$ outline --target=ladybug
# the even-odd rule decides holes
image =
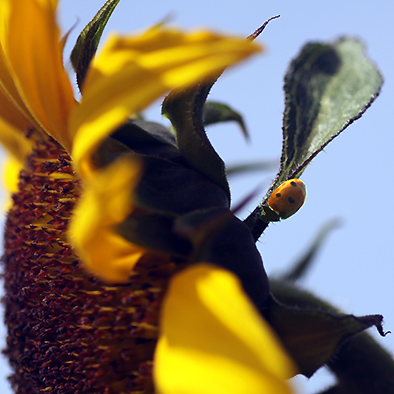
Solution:
[[[299,179],[291,179],[282,183],[278,188],[273,191],[268,200],[268,205],[274,212],[278,214],[281,219],[285,219],[293,215],[301,208],[304,203],[306,196],[306,188],[304,183]]]

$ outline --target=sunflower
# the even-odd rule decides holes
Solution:
[[[228,256],[222,252],[223,229],[232,228],[234,237],[245,236],[243,228],[229,210],[227,194],[208,177],[185,162],[174,143],[168,144],[163,157],[160,139],[155,139],[135,120],[138,113],[170,90],[188,89],[205,78],[214,78],[226,68],[261,50],[259,46],[246,40],[205,31],[186,32],[157,25],[138,35],[110,37],[97,55],[87,61],[86,73],[78,73],[82,99],[77,100],[63,64],[62,53],[67,36],[61,38],[56,21],[57,0],[0,0],[0,140],[12,158],[6,177],[13,193],[5,228],[4,264],[6,320],[8,331],[6,354],[14,371],[10,380],[15,393],[253,393],[291,393],[291,388],[285,380],[294,375],[294,366],[251,298],[259,299],[266,277],[261,264],[258,275],[263,281],[247,292],[243,286],[249,273],[236,275],[221,264]],[[108,0],[89,27],[99,25],[118,3]],[[190,237],[185,236],[193,219],[204,223],[204,231]],[[261,262],[253,245],[249,251],[257,265]],[[209,197],[191,198],[196,188]],[[128,144],[129,135],[140,140],[140,144]],[[90,44],[95,37],[84,34],[84,42]],[[175,223],[181,227],[180,235],[172,230]],[[194,217],[195,212],[204,212],[204,219]],[[19,172],[17,183],[12,181],[17,167]],[[209,226],[213,221],[223,223],[222,227]],[[162,191],[171,190],[166,200]]]

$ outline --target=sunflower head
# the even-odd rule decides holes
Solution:
[[[99,36],[118,1],[108,1],[81,34],[71,55],[82,95],[79,103],[75,100],[69,80],[62,64],[63,46],[55,16],[57,2],[32,0],[27,1],[2,1],[0,100],[2,105],[0,138],[22,168],[7,218],[4,257],[6,321],[9,331],[6,353],[14,370],[10,379],[16,393],[153,392],[152,361],[158,336],[161,305],[171,277],[177,272],[209,255],[221,265],[225,260],[219,256],[225,234],[218,236],[216,250],[207,248],[210,238],[227,226],[233,226],[249,243],[250,254],[262,279],[261,306],[268,294],[266,277],[258,254],[246,228],[229,211],[229,195],[221,161],[218,157],[214,159],[224,178],[219,182],[215,171],[199,171],[185,156],[172,134],[163,127],[134,119],[135,114],[170,89],[190,89],[196,81],[207,78],[206,87],[228,66],[260,50],[257,45],[239,38],[222,36],[208,31],[185,33],[175,29],[157,26],[138,36],[113,36],[95,57]],[[24,35],[14,34],[23,25]]]
[[[270,222],[288,218],[301,207],[306,193],[300,197],[290,190],[311,160],[372,103],[381,86],[381,75],[364,57],[359,41],[344,39],[331,44],[308,44],[289,69],[285,81],[286,102],[283,148],[279,171],[261,204],[243,221],[232,206],[228,178],[230,171],[207,138],[205,127],[217,122],[236,121],[248,137],[242,116],[226,104],[207,102],[209,91],[226,68],[262,50],[254,41],[267,23],[246,39],[222,35],[206,30],[186,32],[159,24],[138,35],[113,36],[97,51],[102,31],[119,0],[108,0],[79,36],[71,56],[81,97],[76,99],[63,64],[63,49],[67,35],[62,40],[56,21],[57,0],[0,0],[0,140],[8,149],[15,164],[7,176],[13,192],[5,228],[4,264],[6,320],[8,331],[6,354],[14,370],[10,380],[16,393],[191,394],[266,392],[280,394],[293,392],[286,380],[298,371],[309,377],[325,363],[329,363],[344,340],[374,324],[383,333],[379,314],[360,318],[338,313],[335,309],[289,285],[292,275],[270,284],[255,243]],[[166,93],[161,112],[172,122],[170,128],[142,118],[141,111]],[[347,90],[360,90],[359,103],[332,115],[333,94]],[[353,73],[353,67],[363,58],[363,69]],[[294,270],[302,273],[307,263]]]

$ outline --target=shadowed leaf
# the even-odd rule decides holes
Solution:
[[[175,223],[175,232],[182,237],[190,240],[194,247],[193,255],[190,260],[196,262],[201,261],[203,253],[205,252],[210,245],[210,242],[214,239],[215,235],[225,224],[231,220],[233,215],[230,210],[222,208],[214,208],[205,210],[195,211],[187,215],[180,217]]]
[[[223,161],[214,149],[206,135],[203,120],[203,110],[207,96],[212,86],[217,78],[213,78],[207,79],[194,86],[186,88],[173,90],[165,99],[163,103],[162,110],[163,115],[169,118],[175,130],[178,146],[181,153],[188,163],[224,190],[230,199],[230,193],[229,186],[226,177],[225,166]]]
[[[270,280],[271,290],[273,297],[266,317],[278,334],[287,349],[299,367],[302,374],[309,377],[324,364],[335,362],[338,352],[343,344],[355,335],[374,325],[382,337],[387,334],[382,329],[382,315],[372,315],[360,317],[344,314],[326,302],[321,300],[310,293],[295,286],[288,282],[276,280]],[[378,352],[379,345],[375,344]]]
[[[198,210],[214,208],[229,208],[229,202],[226,193],[219,186],[212,182],[199,172],[190,167],[180,159],[174,158],[174,160],[158,157],[154,154],[150,155],[142,155],[144,169],[142,177],[136,191],[137,204],[140,206],[158,213],[163,213],[176,215],[180,216]]]
[[[165,253],[171,253],[172,255],[184,257],[188,255],[191,251],[191,244],[186,240],[177,236],[173,231],[174,223],[174,218],[168,216],[152,214],[145,214],[143,215],[131,215],[117,227],[117,232],[126,239],[133,243],[147,248]]]
[[[166,127],[158,123],[137,119],[133,119],[119,128],[116,132],[112,134],[112,137],[122,142],[134,150],[137,145],[145,144],[150,147],[155,144],[165,144],[176,148],[176,143],[175,138]]]
[[[180,157],[180,153],[176,146],[175,138],[165,127],[157,123],[140,120],[133,120],[123,125],[102,143],[93,155],[93,160],[99,168],[103,167],[111,163],[119,157],[124,154],[133,152],[143,154],[149,154],[169,158],[173,158]]]
[[[327,367],[336,375],[338,381],[337,385],[319,394],[394,394],[394,362],[393,357],[368,334],[363,332],[351,338],[344,343],[327,363]],[[270,280],[271,290],[274,295],[280,302],[298,309],[314,309],[327,311],[333,313],[338,314],[339,312],[335,307],[290,283],[276,280]],[[388,332],[384,333],[381,327],[378,326],[379,333],[385,336]]]
[[[335,357],[331,359],[327,366],[338,377],[338,391],[332,393],[345,394],[394,394],[394,361],[392,355],[377,343],[371,336],[366,333],[361,333],[344,344],[339,350]]]

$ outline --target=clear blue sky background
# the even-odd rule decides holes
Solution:
[[[278,273],[301,255],[321,226],[332,218],[342,218],[343,226],[331,234],[320,253],[317,262],[304,282],[305,287],[348,312],[360,315],[379,313],[385,316],[385,329],[394,331],[392,230],[390,225],[394,220],[394,184],[390,165],[394,140],[392,115],[394,99],[393,23],[394,3],[382,0],[362,2],[355,0],[332,0],[328,2],[309,0],[254,1],[216,0],[183,1],[177,0],[136,2],[121,0],[108,26],[107,31],[129,32],[145,28],[170,15],[175,24],[188,28],[205,26],[220,31],[248,35],[271,16],[280,14],[282,18],[271,22],[259,40],[268,48],[264,55],[255,58],[229,71],[214,87],[210,98],[229,103],[241,111],[245,117],[252,141],[248,145],[235,125],[215,126],[210,129],[209,136],[214,145],[228,164],[246,161],[278,158],[280,154],[283,102],[282,81],[288,64],[306,42],[320,40],[329,41],[344,35],[357,36],[365,42],[369,55],[379,66],[386,79],[381,95],[363,117],[351,126],[316,158],[303,175],[308,191],[306,204],[298,214],[287,220],[270,226],[260,240],[259,245],[267,271],[271,274]],[[83,28],[103,2],[97,0],[62,0],[59,17],[64,32],[79,20],[77,28],[72,32],[66,51],[67,56],[75,40],[77,32]],[[270,172],[234,178],[232,185],[233,202],[239,201],[262,180],[267,180],[267,188],[277,169]],[[295,380],[300,393],[313,393],[331,380],[326,374],[320,372],[309,382],[303,378]],[[8,373],[6,362],[0,359],[0,393],[7,394],[11,392],[4,378]],[[383,346],[394,353],[394,333],[381,339],[371,330]],[[161,122],[159,102],[148,111],[150,117]],[[256,199],[240,216],[244,217],[258,204]],[[5,338],[5,329],[1,327],[0,337]]]

